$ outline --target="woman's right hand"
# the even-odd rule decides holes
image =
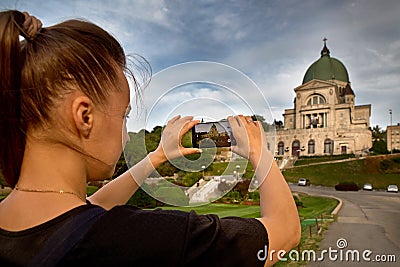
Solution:
[[[233,117],[232,116],[228,117],[228,120],[232,129],[233,136],[236,140],[236,145],[232,147],[232,151],[239,155],[248,159],[253,163],[257,163],[262,155],[263,149],[266,149],[265,142],[265,136],[263,128],[259,121],[255,121],[249,116],[238,115]]]
[[[200,122],[197,120],[193,120],[193,116],[182,117],[178,115],[169,120],[167,124],[162,133],[161,140],[157,148],[154,152],[165,161],[166,160],[171,160],[178,157],[191,154],[200,153],[202,150],[195,148],[186,148],[182,146],[181,141],[184,134],[188,131],[195,125]]]

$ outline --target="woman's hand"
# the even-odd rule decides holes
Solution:
[[[228,120],[232,129],[232,132],[237,144],[232,147],[232,151],[239,155],[248,159],[253,163],[258,162],[265,147],[265,135],[261,123],[257,121],[253,121],[253,119],[249,116],[238,115],[234,117],[228,117]]]
[[[182,117],[178,115],[169,120],[162,133],[161,140],[157,148],[154,153],[164,161],[173,159],[182,156],[201,152],[201,150],[196,148],[186,148],[182,146],[181,141],[183,135],[188,131],[195,125],[200,122],[197,120],[193,120],[193,116]]]

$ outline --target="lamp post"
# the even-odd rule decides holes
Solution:
[[[236,165],[235,169],[236,167],[237,179],[239,179],[239,173],[240,165]]]
[[[204,173],[206,166],[204,165],[201,166],[202,170],[202,175],[204,180],[205,179],[204,174]]]
[[[393,140],[392,127],[391,129],[392,123],[392,109],[389,109],[390,121],[390,150],[392,155],[393,151]]]

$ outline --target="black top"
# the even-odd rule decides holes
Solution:
[[[263,266],[264,262],[257,259],[257,252],[268,246],[268,235],[263,225],[258,220],[233,217],[220,218],[215,215],[198,215],[194,212],[168,211],[159,209],[155,210],[144,210],[131,206],[119,206],[112,209],[95,222],[83,239],[62,259],[59,266],[81,266],[85,265],[90,266]],[[52,234],[63,225],[67,223],[75,216],[86,209],[94,208],[96,206],[90,204],[75,208],[47,222],[29,229],[17,232],[12,232],[0,229],[0,266],[27,266]]]

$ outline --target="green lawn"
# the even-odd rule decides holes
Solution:
[[[195,207],[173,207],[165,206],[161,209],[170,210],[177,210],[188,211],[193,210],[200,214],[216,214],[220,217],[235,216],[245,218],[255,218],[260,216],[259,206],[250,206],[235,204],[230,204],[212,203],[207,205]],[[329,214],[336,206],[338,202],[336,199],[315,196],[311,196],[304,194],[299,194],[300,199],[303,204],[303,207],[299,208],[299,216],[302,218],[314,218],[319,216],[322,214]]]
[[[356,156],[353,154],[343,154],[345,155],[340,155],[324,156],[306,157],[302,157],[295,162],[295,166],[299,166],[313,163],[317,163],[336,160],[341,160],[350,158],[354,158]]]
[[[233,174],[234,171],[238,169],[239,173],[243,173],[244,169],[246,169],[246,172],[244,176],[246,178],[250,178],[254,175],[254,171],[250,163],[249,164],[247,160],[243,160],[239,159],[235,161],[233,161],[228,164],[228,162],[214,162],[212,165],[212,171],[206,171],[205,173],[206,177],[208,175],[212,175]],[[236,168],[236,166],[239,166],[239,169]]]
[[[165,206],[161,209],[170,210],[178,210],[187,211],[193,210],[197,212],[195,213],[202,214],[215,214],[222,218],[223,217],[231,216],[235,216],[245,218],[255,218],[260,217],[260,206],[248,206],[236,204],[228,204],[212,203],[207,205],[195,207],[171,207]]]
[[[303,194],[299,194],[302,204],[303,202],[303,207],[299,208],[299,214],[301,218],[313,218],[318,217],[322,214],[330,214],[338,204],[338,200],[330,198],[314,196],[311,196]]]

